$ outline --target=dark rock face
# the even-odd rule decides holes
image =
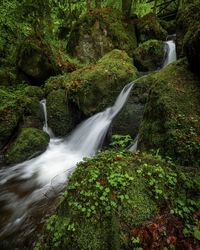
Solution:
[[[96,10],[93,10],[85,15],[83,18],[76,23],[71,33],[67,46],[67,52],[78,58],[84,63],[88,63],[95,62],[107,53],[116,48],[119,49],[124,50],[131,56],[134,49],[137,45],[137,42],[134,29],[129,27],[127,23],[123,22],[122,19],[121,14],[111,9],[100,9]]]
[[[167,31],[163,29],[164,28],[160,25],[159,21],[155,15],[151,14],[147,14],[147,15],[143,17],[137,21],[137,31],[138,37],[140,42],[144,42],[151,39],[164,40],[166,40],[167,35],[168,35]]]
[[[6,154],[6,162],[10,164],[15,164],[23,161],[38,154],[43,152],[47,148],[49,141],[49,136],[44,132],[38,129],[34,128],[23,128],[20,133],[16,139],[11,145],[7,151]]]
[[[151,71],[156,70],[162,67],[164,61],[165,55],[165,45],[162,41],[154,40],[149,40],[145,42],[139,45],[139,46],[134,52],[134,63],[136,67],[137,67],[139,71]]]
[[[123,108],[114,120],[110,129],[109,134],[110,136],[116,134],[129,135],[133,138],[135,138],[139,131],[139,129],[143,116],[145,105],[147,101],[149,90],[151,86],[153,83],[153,74],[152,74],[137,80],[132,90],[128,100],[127,102]]]
[[[199,23],[196,23],[187,33],[187,34],[184,39],[184,51],[189,63],[192,70],[200,76],[200,27]]]
[[[47,98],[47,103],[48,123],[49,127],[52,129],[56,136],[65,136],[68,132],[72,130],[75,125],[74,119],[74,115],[72,111],[69,106],[68,98],[66,93],[65,90],[59,89],[60,90],[55,90],[50,93]]]
[[[152,150],[150,149],[159,150],[160,154],[170,157],[179,164],[189,166],[193,166],[200,167],[200,142],[199,138],[200,132],[200,106],[199,102],[200,98],[200,83],[199,78],[190,71],[186,60],[182,59],[174,63],[173,63],[154,75],[154,83],[151,88],[149,97],[146,105],[143,119],[139,133],[139,141],[140,149],[145,150]]]
[[[45,80],[47,80],[50,76],[55,75],[61,73],[61,71],[56,61],[56,57],[51,47],[43,41],[39,39],[31,38],[26,40],[21,44],[21,46],[18,52],[17,62],[17,66],[20,76],[24,79],[29,82],[33,85],[39,85],[43,84]]]
[[[192,38],[194,34],[192,33],[196,31],[195,29],[199,27],[198,26],[200,19],[200,6],[199,1],[196,1],[195,3],[184,5],[180,10],[177,15],[177,18],[176,23],[177,21],[176,30],[176,36],[177,50],[177,54],[179,58],[184,56],[184,51],[183,49],[185,41],[187,44],[189,40],[194,38]]]

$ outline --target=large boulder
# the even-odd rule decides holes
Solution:
[[[199,17],[199,21],[190,28],[184,38],[183,48],[189,64],[191,68],[191,70],[198,74],[200,77],[200,14]]]
[[[134,29],[134,26],[130,28],[130,26],[122,20],[122,15],[115,10],[111,9],[99,9],[95,10],[92,10],[84,15],[75,25],[71,33],[67,46],[67,52],[75,56],[85,63],[95,62],[103,56],[103,55],[116,48],[119,49],[124,50],[131,56],[134,49],[137,45],[137,42]]]
[[[134,63],[138,70],[143,71],[151,71],[156,70],[162,67],[165,57],[165,46],[164,42],[156,40],[149,40],[145,42],[140,44],[138,48],[134,51]]]
[[[200,80],[190,71],[186,60],[183,59],[169,65],[158,73],[154,75],[154,83],[150,91],[150,95],[147,102],[141,127],[139,141],[140,149],[145,150],[152,150],[150,149],[158,150],[163,155],[170,157],[179,164],[199,167],[200,163],[200,102],[199,104],[200,96]]]
[[[150,13],[141,18],[137,20],[137,34],[140,42],[144,42],[151,39],[164,40],[166,40],[168,34],[166,30],[164,30],[160,23],[158,19],[154,14]]]
[[[190,38],[193,39],[197,36],[193,34],[196,32],[196,28],[198,29],[200,18],[200,4],[199,0],[194,3],[187,3],[181,7],[177,15],[177,17],[176,24],[177,22],[176,29],[176,36],[177,50],[177,54],[179,58],[184,56],[184,52],[183,47],[184,42],[188,43],[190,40]],[[193,46],[191,43],[191,50],[193,50]]]
[[[61,53],[54,48],[49,45],[46,41],[39,38],[31,37],[22,42],[22,43],[18,50],[17,59],[17,67],[19,75],[22,79],[28,82],[33,85],[41,85],[51,76],[57,75],[65,72],[69,72],[73,71],[77,67],[72,63],[71,63],[63,57]]]
[[[7,163],[11,164],[15,164],[21,162],[37,155],[43,152],[44,152],[48,145],[49,141],[49,136],[44,132],[38,129],[34,128],[23,128],[17,137],[7,150],[5,159]]]
[[[53,90],[60,89],[64,89],[67,93],[70,103],[73,103],[85,116],[89,116],[97,112],[101,111],[105,108],[113,104],[116,98],[124,86],[128,83],[134,80],[139,76],[137,70],[132,63],[132,59],[123,51],[118,50],[114,50],[107,54],[94,65],[89,65],[81,69],[75,71],[70,74],[62,76],[52,78],[48,80],[45,86],[47,93],[49,93]]]
[[[69,103],[68,98],[66,91],[62,89],[58,89],[51,92],[47,97],[47,103],[48,123],[49,127],[50,127],[56,136],[64,136],[75,127],[75,122],[74,115]]]
[[[185,218],[185,215],[191,219],[194,212],[198,211],[198,206],[200,186],[198,182],[199,178],[199,173],[192,175],[186,174],[180,169],[168,162],[161,160],[161,157],[138,153],[132,154],[125,151],[106,151],[92,158],[80,163],[70,179],[57,210],[47,221],[39,242],[38,241],[34,249],[43,250],[72,250],[86,250],[93,249],[97,250],[146,249],[163,249],[173,245],[174,248],[180,249],[183,245],[183,226],[179,217]],[[190,237],[186,243],[194,242]],[[169,211],[174,211],[174,214],[170,214]],[[190,249],[196,249],[194,246]]]

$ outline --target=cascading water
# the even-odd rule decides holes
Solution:
[[[46,99],[42,99],[40,102],[40,103],[42,107],[44,116],[44,120],[43,131],[47,133],[47,135],[48,133],[50,137],[54,137],[52,130],[48,127],[48,123],[47,112],[46,103]]]
[[[176,46],[173,38],[172,40],[171,40],[164,42],[166,46],[167,51],[166,52],[167,55],[162,68],[164,68],[168,65],[175,61],[176,61]],[[129,149],[131,152],[135,152],[137,150],[138,144],[138,135],[137,135],[133,143],[129,148]],[[175,38],[175,35],[171,36]]]
[[[47,197],[51,197],[57,195],[60,190],[62,190],[70,174],[74,169],[77,163],[81,161],[85,157],[89,157],[94,155],[100,147],[106,135],[108,129],[113,119],[121,109],[125,103],[135,82],[133,82],[125,86],[118,97],[114,105],[103,112],[98,113],[82,123],[74,131],[74,132],[65,139],[51,138],[47,150],[41,155],[35,158],[11,167],[6,167],[0,170],[0,196],[1,210],[9,210],[9,217],[4,223],[4,227],[1,233],[1,237],[18,229],[22,224],[30,215],[32,211],[36,208],[38,209],[38,204]],[[43,99],[42,103],[45,117],[44,131],[51,134],[48,127],[46,109],[46,103]],[[18,189],[13,189],[16,185]]]
[[[176,60],[176,46],[174,40],[168,40],[170,41],[166,41],[165,43],[167,47],[167,56],[165,61],[163,67],[165,67]]]
[[[70,173],[74,170],[77,163],[81,161],[84,157],[88,157],[92,156],[100,149],[110,125],[113,119],[121,109],[125,103],[135,82],[140,79],[137,80],[125,86],[121,92],[113,106],[93,116],[78,126],[71,135],[64,139],[55,138],[51,130],[48,126],[47,112],[45,99],[40,102],[43,108],[45,120],[43,130],[50,135],[50,142],[46,151],[41,155],[35,158],[16,165],[11,167],[4,167],[0,169],[0,211],[1,215],[0,220],[1,228],[0,235],[2,239],[16,231],[21,229],[23,233],[23,238],[25,230],[28,236],[36,227],[30,218],[33,217],[34,211],[45,210],[39,214],[40,219],[47,214],[46,210],[49,210],[49,200],[52,207],[51,198],[56,197],[59,191],[61,191],[66,183]],[[173,41],[166,42],[168,49],[168,55],[163,67],[176,60],[175,45]],[[134,151],[137,149],[137,136],[134,143],[129,150]]]

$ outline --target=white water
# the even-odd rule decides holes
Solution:
[[[46,99],[42,99],[40,102],[40,103],[42,107],[44,116],[44,120],[43,131],[47,133],[47,135],[48,133],[50,137],[54,137],[54,135],[52,131],[48,126],[48,121],[47,112],[46,103]]]
[[[14,166],[1,169],[0,174],[0,186],[2,191],[0,193],[0,201],[4,201],[4,209],[11,210],[12,211],[12,215],[1,233],[4,234],[16,230],[22,223],[24,221],[31,210],[36,204],[47,196],[50,197],[57,194],[61,190],[66,183],[70,173],[73,171],[77,163],[81,161],[85,157],[93,156],[101,146],[110,125],[113,119],[121,109],[125,103],[135,82],[133,82],[125,86],[118,97],[114,105],[106,110],[95,115],[85,121],[76,128],[72,134],[65,139],[51,138],[48,148],[44,153],[37,157]],[[9,191],[9,183],[13,183],[13,182],[24,190],[28,189],[33,190],[21,199],[16,191]],[[43,99],[41,103],[43,106],[45,117],[44,131],[51,135],[50,129],[48,127],[46,108],[46,103]]]
[[[167,47],[167,56],[165,61],[163,67],[165,67],[171,63],[175,61],[176,61],[176,46],[174,40],[168,40],[170,41],[166,41],[165,43]]]
[[[170,40],[165,42],[167,49],[167,56],[164,63],[162,68],[163,68],[175,61],[176,61],[176,46],[174,40]],[[134,152],[138,151],[137,150],[138,144],[138,138],[139,140],[138,134],[134,140],[133,144],[129,147],[129,151]]]

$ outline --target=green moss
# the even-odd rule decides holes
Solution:
[[[68,52],[77,57],[83,62],[89,63],[90,62],[95,62],[104,55],[115,48],[119,49],[124,50],[132,57],[133,49],[137,47],[137,42],[135,34],[134,25],[131,29],[128,24],[122,21],[122,17],[120,13],[115,10],[111,9],[96,9],[98,10],[93,10],[81,18],[75,25],[72,31],[68,42],[67,49]]]
[[[163,29],[159,22],[159,21],[156,16],[150,13],[150,14],[145,15],[145,16],[138,20],[137,27],[137,32],[139,37],[139,41],[142,42],[144,42],[150,39],[165,40],[166,40],[167,34],[166,30]]]
[[[74,116],[72,111],[69,106],[67,94],[65,90],[59,89],[61,90],[55,90],[50,93],[47,97],[47,103],[48,123],[49,126],[57,136],[63,136],[67,134],[74,126]]]
[[[18,163],[28,159],[29,158],[39,153],[41,153],[45,150],[47,146],[49,141],[49,137],[47,134],[40,130],[35,128],[23,128],[20,133],[16,139],[7,151],[6,158],[6,162],[10,164]]]
[[[44,96],[44,91],[41,87],[33,86],[27,86],[25,89],[25,94],[29,97],[35,97],[39,99],[37,100],[41,100]]]
[[[1,85],[5,86],[9,86],[16,85],[18,83],[16,70],[13,68],[2,67],[1,69],[0,67],[0,87]]]
[[[61,88],[65,89],[68,94],[69,100],[77,105],[79,108],[85,115],[89,115],[102,110],[109,105],[112,105],[123,86],[137,78],[138,74],[136,68],[133,66],[132,61],[125,52],[118,50],[113,50],[98,61],[96,65],[89,65],[81,69],[75,71],[70,74],[62,76],[52,78],[46,83],[45,87],[47,92],[51,91],[53,89],[57,89]]]
[[[60,69],[57,61],[57,57],[56,55],[50,46],[46,42],[41,40],[42,39],[34,38],[30,37],[24,41],[23,42],[19,48],[17,58],[17,67],[19,74],[22,79],[27,81],[34,85],[40,85],[47,79],[51,76],[54,75],[61,73],[61,69]]]
[[[70,180],[62,202],[57,214],[51,217],[47,224],[47,228],[43,249],[48,249],[49,245],[53,249],[123,249],[126,245],[128,240],[130,243],[129,229],[137,225],[147,222],[154,215],[157,210],[157,206],[151,197],[146,187],[146,182],[142,175],[140,177],[137,173],[137,169],[145,162],[151,161],[154,157],[146,156],[139,156],[126,152],[107,151],[98,155],[95,157],[79,164],[76,170],[73,174]]]
[[[199,1],[195,1],[194,3],[190,3],[186,5],[183,5],[183,7],[179,9],[179,11],[177,15],[176,26],[176,36],[177,52],[179,57],[183,57],[184,55],[183,47],[183,43],[185,39],[185,36],[188,36],[193,35],[190,31],[196,24],[196,28],[199,24],[200,16],[200,8]]]
[[[10,139],[17,127],[23,115],[25,105],[26,105],[24,93],[24,86],[19,86],[14,88],[8,87],[3,87],[3,85],[0,89],[0,148],[2,148]]]
[[[200,162],[200,142],[199,138],[200,132],[200,122],[199,118],[200,112],[199,97],[200,99],[199,80],[193,73],[191,73],[185,60],[180,60],[170,65],[155,75],[154,76],[154,84],[151,89],[149,99],[146,107],[142,124],[140,131],[140,147],[144,150],[148,150],[152,149],[159,150],[162,155],[167,155],[173,158],[175,162],[185,165],[194,166],[199,166]]]
[[[139,45],[139,46],[134,52],[134,59],[135,64],[140,71],[149,71],[156,70],[162,66],[163,65],[164,57],[164,44],[162,41],[154,40],[149,40],[145,42]]]

